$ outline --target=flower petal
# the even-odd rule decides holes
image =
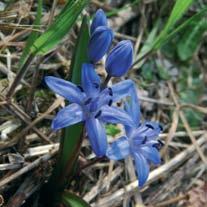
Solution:
[[[96,156],[100,157],[105,155],[106,154],[107,144],[107,139],[104,126],[102,122],[97,119],[93,118],[91,118],[86,120],[85,124],[88,135],[89,140],[92,148]]]
[[[149,173],[149,165],[147,161],[143,155],[139,153],[134,153],[134,157],[136,169],[138,176],[139,186],[142,187],[146,181],[148,177]]]
[[[66,81],[62,79],[50,76],[46,76],[45,79],[45,81],[49,88],[59,95],[65,98],[71,102],[80,104],[82,102],[84,95],[76,85],[68,81]]]
[[[142,148],[141,146],[141,151],[144,156],[147,160],[152,162],[153,164],[157,165],[161,163],[161,160],[159,152],[155,147],[143,146]]]
[[[103,106],[101,109],[102,112],[100,116],[100,119],[106,123],[114,123],[112,124],[120,123],[124,125],[131,126],[136,126],[134,122],[128,114],[123,110],[113,106]]]
[[[100,78],[97,74],[95,70],[94,65],[90,64],[83,64],[82,67],[82,71],[81,84],[83,88],[87,95],[91,97],[92,96],[96,96],[100,91]]]
[[[90,30],[92,35],[93,33],[97,27],[102,26],[107,26],[107,18],[103,10],[102,9],[98,9],[93,19]]]
[[[135,123],[139,124],[140,120],[140,106],[139,101],[137,96],[137,92],[135,83],[131,80],[124,80],[126,81],[122,81],[112,86],[113,96],[113,101],[118,101],[124,98],[129,97],[130,97],[129,103],[129,107],[127,108],[127,112],[133,119]]]
[[[56,116],[53,120],[52,125],[52,129],[57,130],[71,125],[75,124],[84,120],[84,117],[82,109],[79,104],[74,103],[65,107],[58,112]]]
[[[107,150],[106,155],[109,159],[115,160],[119,160],[123,159],[130,154],[130,148],[128,138],[124,136],[122,136],[111,144],[109,146]]]

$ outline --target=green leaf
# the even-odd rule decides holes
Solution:
[[[64,192],[63,196],[62,197],[62,201],[64,204],[65,205],[68,207],[90,207],[90,205],[83,200],[83,199],[76,195],[69,192]]]
[[[161,46],[174,37],[178,32],[182,32],[185,28],[186,29],[187,26],[190,25],[190,24],[198,19],[200,19],[206,15],[207,10],[207,6],[205,7],[200,11],[194,15],[190,18],[180,25],[170,33],[169,34],[162,42]]]
[[[198,18],[186,27],[184,34],[183,34],[178,43],[178,46],[177,51],[180,58],[180,59],[184,61],[188,59],[193,56],[194,53],[198,47],[204,33],[207,29],[207,23],[205,18],[204,20],[201,16],[201,18]]]
[[[84,16],[82,24],[80,31],[80,35],[77,42],[75,49],[75,53],[73,53],[70,69],[72,75],[71,79],[73,83],[78,84],[80,84],[81,80],[81,70],[82,64],[89,61],[88,56],[88,45],[90,37],[89,26],[89,20],[87,16]]]
[[[70,72],[71,70],[71,76],[70,78],[72,82],[76,84],[80,84],[81,80],[81,74],[82,64],[86,62],[88,62],[88,45],[90,36],[89,29],[89,21],[87,16],[84,16],[81,27],[78,39],[76,44],[71,63]],[[83,130],[83,125],[81,124],[77,124],[75,125],[64,129],[62,157],[61,165],[63,166],[67,165],[68,161],[69,160],[70,160],[70,165],[72,165],[75,161],[75,157],[74,159],[73,156],[74,153],[78,153],[74,150],[76,150],[80,142],[81,137]],[[73,160],[73,162],[70,159],[72,158],[73,158]]]
[[[157,38],[154,43],[153,48],[156,49],[160,48],[163,43],[167,37],[169,33],[175,25],[177,22],[183,15],[189,7],[192,4],[193,0],[177,0],[170,15],[166,24],[164,28],[160,34]]]
[[[68,2],[64,8],[60,13],[55,20],[51,25],[46,32],[43,33],[34,43],[31,49],[31,53],[34,54],[44,54],[46,53],[58,44],[62,39],[69,31],[86,5],[89,1],[90,0],[74,0],[72,1],[68,1]]]
[[[109,135],[113,137],[120,133],[121,131],[117,126],[112,124],[108,124],[107,126],[106,124],[106,131],[107,135]]]
[[[163,80],[169,80],[170,79],[170,75],[167,69],[168,68],[166,68],[160,64],[158,62],[157,64],[157,70],[159,77]]]
[[[21,68],[23,66],[27,59],[29,55],[30,49],[32,46],[34,42],[38,37],[39,36],[39,32],[35,31],[32,31],[30,34],[30,35],[28,39],[25,47],[19,61],[19,68]],[[42,13],[42,0],[38,0],[38,4],[36,17],[34,23],[33,29],[38,29],[40,28],[40,24]]]
[[[86,62],[88,62],[88,51],[87,53],[88,48],[88,44],[90,36],[89,33],[89,21],[87,16],[84,16],[78,38],[74,53],[72,58],[70,71],[72,71],[71,76],[72,74],[71,81],[76,84],[80,84],[81,78],[81,74],[82,64]],[[64,141],[63,146],[63,150],[62,165],[65,166],[68,162],[68,160],[70,160],[70,165],[74,164],[73,163],[70,159],[73,158],[74,153],[78,153],[75,151],[80,143],[81,136],[83,131],[83,126],[82,124],[78,124],[73,126],[65,128],[64,131],[64,135],[63,139]]]
[[[153,61],[149,60],[151,61],[148,61],[144,64],[143,65],[141,68],[141,77],[145,78],[144,79],[143,82],[145,81],[147,82],[151,82],[155,80],[153,80],[154,78],[154,73],[153,71],[154,65]]]
[[[70,177],[73,173],[76,166],[76,162],[79,152],[81,145],[82,140],[83,124],[76,124],[63,130],[63,135],[60,146],[59,155],[57,162],[52,174],[47,184],[43,190],[43,197],[47,207],[52,205],[48,205],[52,203],[58,202],[60,194],[61,194]],[[85,16],[83,19],[81,27],[74,51],[72,60],[71,65],[72,75],[71,79],[74,83],[79,84],[81,79],[81,67],[83,63],[88,61],[87,54],[87,48],[89,40],[89,27],[88,18]]]

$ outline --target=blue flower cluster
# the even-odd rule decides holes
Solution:
[[[84,122],[87,134],[92,148],[97,157],[107,156],[109,159],[116,160],[123,159],[128,156],[132,156],[134,160],[139,182],[139,186],[143,186],[147,179],[149,174],[149,164],[151,162],[157,165],[160,161],[159,149],[162,144],[157,138],[162,130],[161,126],[157,123],[153,122],[140,122],[140,107],[134,82],[130,80],[125,80],[108,87],[104,85],[95,70],[95,64],[102,59],[105,54],[108,54],[106,60],[105,66],[108,77],[119,77],[123,75],[128,71],[132,64],[133,58],[133,47],[131,41],[125,40],[120,42],[109,52],[114,35],[112,30],[108,26],[106,15],[100,8],[96,13],[91,25],[91,35],[88,48],[88,54],[90,63],[83,63],[82,68],[81,87],[62,79],[50,76],[44,77],[49,88],[61,96],[70,101],[70,104],[59,111],[52,123],[52,129],[57,130],[80,122]],[[121,137],[108,146],[105,128],[105,123],[110,123],[114,124],[121,123],[125,126],[126,136]],[[116,107],[113,103],[123,99],[125,100],[124,109]]]

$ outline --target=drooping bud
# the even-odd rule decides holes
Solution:
[[[128,71],[132,64],[133,58],[133,47],[131,41],[127,40],[123,40],[116,45],[109,54],[106,60],[106,70],[109,76],[114,77],[119,77],[123,75]]]
[[[88,52],[89,60],[93,63],[95,63],[99,61],[108,51],[111,45],[113,38],[113,33],[111,29],[105,26],[101,26],[97,28],[92,35],[89,42]]]
[[[107,18],[103,10],[101,9],[97,10],[97,11],[93,19],[90,30],[92,35],[93,33],[97,27],[101,26],[105,26],[109,25],[107,23]]]

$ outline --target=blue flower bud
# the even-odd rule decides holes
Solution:
[[[105,26],[101,26],[97,28],[96,29],[92,35],[90,40],[89,43],[88,52],[89,60],[94,63],[98,62],[102,57],[106,54],[110,47],[113,39],[113,33],[111,29]]]
[[[97,11],[93,19],[90,30],[91,30],[91,34],[93,34],[93,33],[97,27],[102,26],[107,26],[107,18],[103,10],[101,9],[97,10]]]
[[[109,54],[106,60],[106,70],[108,74],[109,75],[113,77],[119,77],[123,75],[128,71],[132,64],[133,58],[133,47],[131,41],[127,40],[125,40],[120,42],[112,49],[112,50]]]

